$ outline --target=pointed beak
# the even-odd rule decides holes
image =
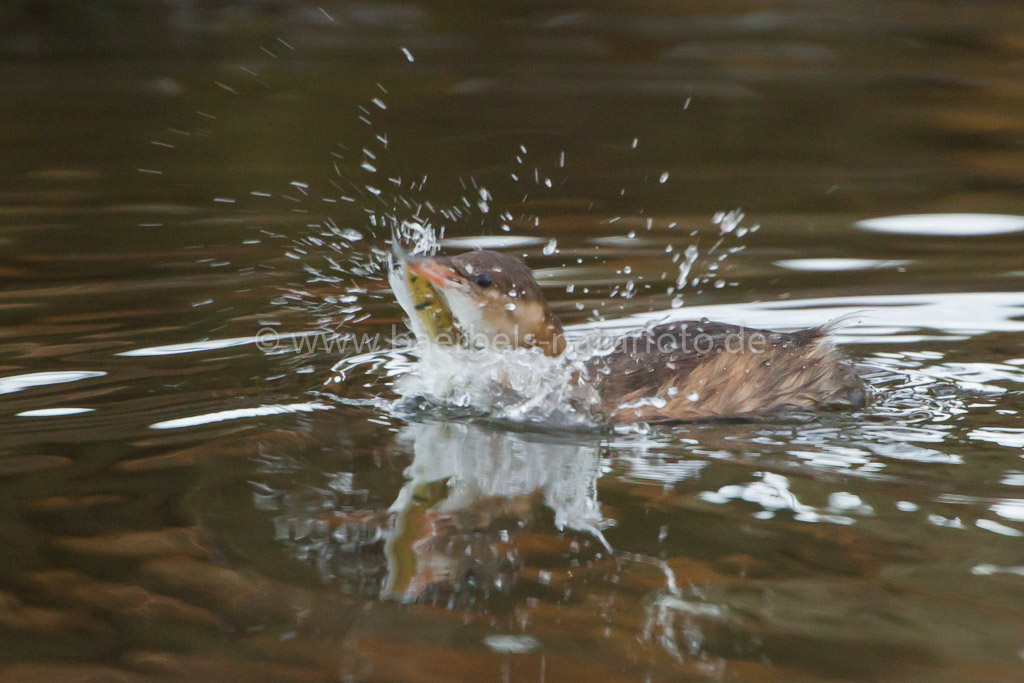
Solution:
[[[426,279],[434,285],[442,289],[452,287],[460,283],[460,278],[452,269],[431,258],[420,258],[411,260],[407,262],[407,266],[410,271]]]

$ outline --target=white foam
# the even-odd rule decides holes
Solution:
[[[582,363],[568,353],[558,358],[547,357],[537,349],[516,349],[508,350],[449,348],[421,345],[419,351],[421,358],[411,371],[396,382],[395,390],[402,396],[426,396],[437,402],[457,408],[470,408],[504,421],[540,423],[558,426],[592,426],[598,423],[597,417],[598,397],[590,378],[582,371]]]

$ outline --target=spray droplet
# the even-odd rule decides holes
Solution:
[[[557,250],[557,239],[550,239],[542,250],[544,255],[549,255],[554,254]]]
[[[694,245],[689,245],[683,253],[683,261],[679,265],[679,273],[675,282],[679,288],[685,287],[689,275],[692,268],[698,257],[698,248]]]
[[[741,209],[735,209],[728,212],[720,212],[716,213],[713,219],[714,223],[720,226],[721,234],[732,233],[741,223],[745,216]]]
[[[659,181],[660,184],[665,184],[669,178],[669,173],[666,171],[661,174]]]

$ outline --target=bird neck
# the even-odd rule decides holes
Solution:
[[[563,328],[558,318],[545,306],[545,310],[543,320],[538,331],[534,335],[536,340],[534,345],[542,349],[545,354],[553,357],[561,355],[565,350],[566,346],[566,342]]]

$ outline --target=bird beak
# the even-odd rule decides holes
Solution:
[[[407,266],[410,271],[426,279],[434,285],[442,289],[452,287],[460,283],[460,278],[452,269],[431,258],[420,258],[407,261]]]

